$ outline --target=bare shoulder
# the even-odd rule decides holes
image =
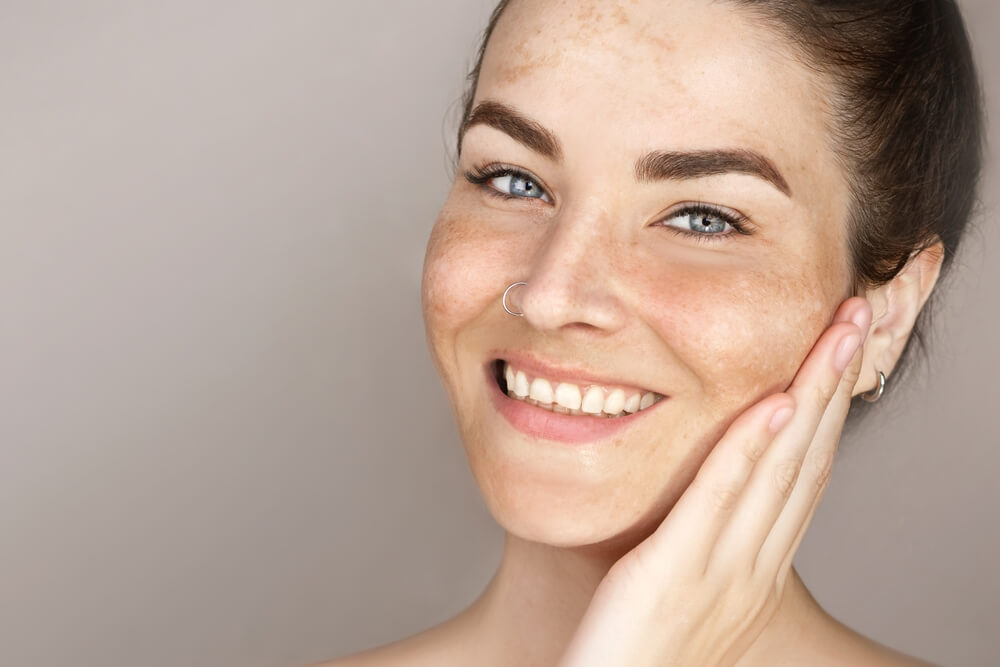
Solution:
[[[444,667],[470,664],[466,661],[467,655],[463,642],[452,623],[446,623],[382,646],[304,667]]]
[[[814,660],[817,666],[832,667],[843,665],[850,665],[860,667],[940,667],[940,666],[884,645],[835,620],[829,629],[829,633],[813,647],[816,652],[822,655],[822,660]]]
[[[866,638],[865,644],[852,650],[852,655],[849,662],[841,663],[866,667],[941,667],[935,664],[901,652]]]
[[[869,664],[873,667],[941,667],[930,662],[894,649],[876,642],[870,638],[864,637],[864,641],[867,646],[866,653],[870,661],[869,663],[858,662],[859,665]]]
[[[434,657],[436,653],[416,644],[412,644],[404,640],[402,641],[334,659],[330,661],[307,666],[308,667],[430,667],[434,665],[444,665],[449,664]]]

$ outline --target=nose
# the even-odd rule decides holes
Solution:
[[[548,224],[552,226],[536,251],[527,274],[519,279],[527,284],[511,288],[507,301],[513,311],[522,313],[525,321],[539,331],[556,332],[574,329],[610,333],[624,326],[626,319],[626,305],[620,297],[621,241],[616,242],[611,225],[604,224],[600,215],[578,215],[571,217],[568,210],[558,219],[550,219]]]

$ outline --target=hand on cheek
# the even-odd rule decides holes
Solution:
[[[615,564],[602,581],[559,666],[734,665],[757,638],[778,607],[793,557],[825,490],[862,361],[862,346],[872,318],[871,306],[861,297],[846,300],[802,364],[787,391],[769,396],[739,415],[706,459],[692,483],[657,530]]]

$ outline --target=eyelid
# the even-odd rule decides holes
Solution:
[[[665,213],[658,216],[654,225],[662,228],[674,235],[694,242],[704,246],[713,246],[726,244],[744,236],[751,236],[755,234],[757,228],[744,214],[730,208],[698,201],[687,201],[673,206]],[[712,233],[700,232],[665,224],[665,221],[684,213],[707,214],[721,219],[730,226],[730,231],[719,233]]]
[[[727,236],[734,233],[745,235],[751,235],[757,231],[756,225],[744,214],[736,210],[723,206],[702,201],[685,201],[672,206],[664,213],[656,217],[657,222],[661,223],[683,213],[701,213],[721,218],[733,228],[733,232],[722,234],[697,234],[701,236]]]
[[[725,240],[735,236],[751,236],[757,231],[756,225],[744,214],[731,208],[702,201],[693,200],[681,202],[670,207],[667,211],[656,217],[656,225],[666,228],[677,235],[689,238],[696,237],[694,240],[705,243],[711,243]],[[507,163],[493,162],[485,164],[474,165],[464,174],[467,181],[484,189],[488,194],[506,200],[537,200],[554,205],[554,198],[549,189],[540,178],[527,169]],[[664,224],[665,221],[682,213],[703,213],[718,217],[725,221],[731,228],[730,232],[712,234],[686,230],[670,225]],[[505,193],[489,185],[490,180],[508,176],[528,180],[537,185],[548,200],[538,197],[524,197]]]
[[[474,165],[465,175],[466,180],[471,183],[487,189],[489,193],[509,200],[530,200],[535,199],[549,203],[554,203],[554,197],[543,181],[527,169],[506,163],[495,162],[482,165]],[[498,177],[511,176],[531,181],[537,185],[549,201],[540,198],[526,197],[520,197],[504,193],[488,185],[488,181]]]

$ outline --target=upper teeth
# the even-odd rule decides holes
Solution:
[[[540,377],[531,378],[525,373],[512,367],[510,363],[504,361],[504,373],[509,397],[525,400],[540,407],[559,412],[577,415],[584,414],[599,416],[622,416],[644,410],[660,400],[664,397],[654,392],[645,392],[593,385],[584,385],[586,391],[582,390],[580,385],[566,382],[556,382]]]

